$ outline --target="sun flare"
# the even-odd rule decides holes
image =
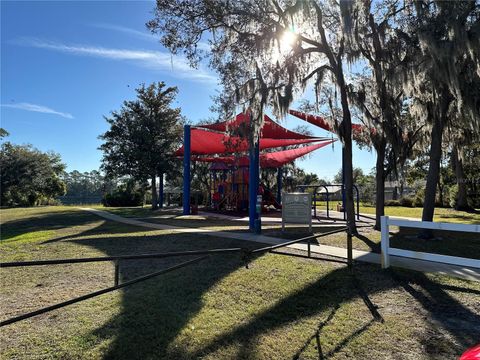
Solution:
[[[282,47],[289,49],[293,46],[294,42],[297,40],[297,36],[294,32],[290,30],[286,30],[282,35],[281,40],[280,38],[280,43]]]

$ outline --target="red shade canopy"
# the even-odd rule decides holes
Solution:
[[[306,113],[290,109],[289,112],[290,114],[299,118],[307,122],[317,126],[325,130],[332,132],[334,131],[332,127],[321,117],[316,115],[306,114]],[[360,124],[352,124],[352,130],[354,136],[359,135],[362,130],[364,126]],[[375,129],[371,129],[372,133],[376,133]]]
[[[313,139],[314,137],[301,134],[287,129],[278,124],[266,115],[264,115],[264,124],[261,130],[261,138],[286,139]],[[243,126],[247,129],[250,121],[250,116],[248,112],[238,114],[234,119],[213,124],[203,125],[197,125],[199,127],[216,131],[221,132],[225,132],[229,129],[234,129],[239,128]]]
[[[260,166],[263,168],[277,168],[309,153],[332,143],[337,140],[330,140],[328,141],[324,141],[318,144],[298,148],[270,153],[266,153],[260,154]],[[227,156],[225,157],[197,157],[193,159],[202,162],[207,162],[231,164],[235,164],[239,166],[249,166],[249,159],[246,155],[236,159],[234,156]]]
[[[191,128],[191,155],[199,155],[218,154],[247,151],[249,147],[248,141],[239,137],[235,137],[201,129]],[[309,143],[318,141],[318,138],[296,139],[285,139],[261,138],[259,142],[260,150],[271,148]],[[183,146],[178,150],[176,151],[175,155],[179,156],[183,155],[184,150]]]

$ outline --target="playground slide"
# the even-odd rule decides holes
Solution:
[[[277,202],[276,198],[272,192],[273,191],[267,190],[269,189],[264,188],[264,192],[262,198],[262,205],[267,207],[271,205],[272,205],[277,209],[281,209],[282,207],[282,205]]]

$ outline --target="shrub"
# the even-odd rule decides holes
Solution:
[[[126,184],[119,187],[112,192],[105,194],[102,200],[103,205],[109,207],[135,206],[143,205],[145,194],[145,190],[136,186],[131,181]]]
[[[375,185],[372,183],[366,183],[368,184],[363,184],[358,186],[360,199],[363,203],[371,205],[375,205]]]
[[[414,198],[409,196],[404,196],[399,200],[400,204],[400,206],[407,207],[413,207],[414,205]]]
[[[458,185],[455,184],[455,185],[450,186],[449,191],[449,204],[451,208],[455,208],[458,191]]]
[[[424,189],[418,189],[416,193],[414,199],[413,205],[416,207],[423,207],[425,193]]]
[[[400,206],[400,202],[397,200],[386,200],[385,202],[385,206]]]
[[[143,205],[143,196],[140,192],[129,193],[120,191],[116,191],[112,193],[106,194],[102,200],[103,205],[109,207],[135,206]]]

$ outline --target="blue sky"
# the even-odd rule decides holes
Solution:
[[[172,57],[145,28],[145,22],[150,20],[154,2],[98,1],[44,1],[25,2],[1,1],[1,126],[10,132],[9,141],[16,143],[29,143],[44,151],[50,150],[60,153],[69,170],[87,171],[99,168],[101,155],[98,136],[108,129],[103,116],[120,107],[123,101],[134,97],[134,88],[141,83],[164,81],[170,86],[176,86],[180,89],[176,106],[180,106],[184,115],[194,124],[210,116],[209,107],[216,92],[216,74],[207,68],[191,69],[182,57]],[[329,147],[318,150],[309,158],[297,164],[306,170],[317,173],[320,177],[332,179],[341,165],[341,146],[337,143],[334,148]],[[375,154],[364,150],[354,149],[354,164],[368,172],[375,165]],[[289,128],[305,123],[290,116],[281,123]],[[315,135],[328,136],[323,130],[310,126]]]

